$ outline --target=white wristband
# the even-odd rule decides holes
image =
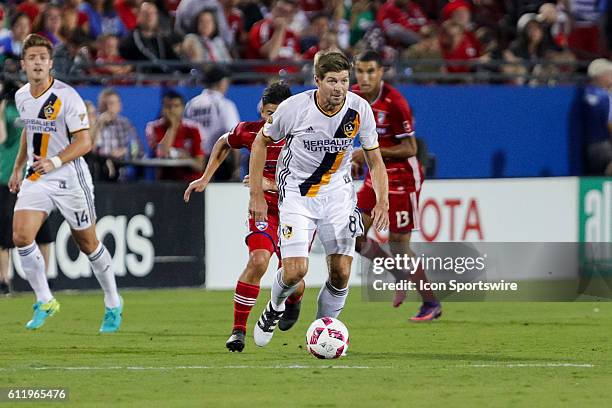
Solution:
[[[49,159],[53,164],[55,169],[56,169],[62,166],[62,162],[61,160],[58,156],[54,156]]]

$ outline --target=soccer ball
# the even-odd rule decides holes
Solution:
[[[314,321],[307,330],[306,337],[307,350],[314,356],[321,359],[333,359],[346,355],[349,343],[349,333],[347,328],[340,320],[329,317],[324,317]]]

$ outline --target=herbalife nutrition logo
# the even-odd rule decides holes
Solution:
[[[586,178],[581,180],[580,189],[580,241],[585,242],[612,242],[612,179],[600,178]]]

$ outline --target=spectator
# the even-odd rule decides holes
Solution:
[[[413,59],[442,59],[442,54],[438,37],[438,31],[436,26],[432,24],[422,27],[419,33],[421,38],[419,42],[410,47],[402,53],[402,58]],[[413,73],[439,73],[441,70],[438,64],[434,65],[429,65],[416,63],[411,66]]]
[[[83,37],[88,36],[88,24],[82,25],[79,22],[79,13],[77,9],[73,8],[65,8],[62,13],[62,26],[60,31],[62,38],[67,39],[75,33],[77,33]]]
[[[118,37],[122,37],[126,35],[128,31],[121,19],[115,11],[113,3],[113,0],[86,0],[86,2],[82,3],[79,9],[87,13],[90,29],[90,34],[93,38],[97,38],[105,34],[110,35],[114,35]]]
[[[248,40],[248,33],[245,29],[244,24],[244,17],[242,11],[236,7],[237,0],[220,0],[221,5],[222,5],[230,33],[231,39],[230,45],[232,49],[232,55],[237,58],[244,54],[244,47]]]
[[[539,22],[541,23],[548,41],[556,45],[559,50],[568,49],[568,38],[571,31],[570,19],[567,13],[552,3],[545,3],[539,8],[539,12],[536,17]]]
[[[339,45],[338,37],[336,33],[332,31],[327,31],[321,38],[318,44],[313,46],[309,48],[303,56],[303,60],[313,60],[315,55],[320,51],[337,51],[341,52]]]
[[[122,40],[120,47],[120,55],[128,61],[150,61],[156,66],[144,68],[143,72],[155,73],[164,72],[173,72],[172,68],[162,62],[164,60],[177,60],[178,58],[174,50],[171,38],[159,32],[158,10],[156,4],[149,2],[143,2],[138,13],[138,27]]]
[[[376,17],[376,21],[383,30],[386,37],[391,44],[406,47],[418,42],[420,38],[418,34],[422,26],[428,24],[428,19],[423,11],[415,2],[408,0],[387,0],[379,9]]]
[[[13,248],[12,225],[13,213],[17,194],[10,193],[8,183],[13,171],[14,164],[19,150],[22,129],[17,123],[19,113],[15,104],[14,95],[20,85],[12,82],[5,82],[1,85],[0,98],[0,294],[10,294],[10,282],[8,273],[9,263],[9,250]],[[39,245],[45,261],[45,265],[49,265],[48,261],[49,255],[49,244],[54,240],[46,220],[37,236],[36,241]]]
[[[79,30],[74,30],[65,41],[54,48],[53,63],[54,74],[61,79],[71,79],[71,77],[84,75],[86,67],[92,63],[90,52],[88,46],[89,38]]]
[[[138,18],[138,14],[141,8],[143,0],[115,0],[115,9],[122,23],[128,31],[132,31],[136,29],[139,23]]]
[[[302,53],[307,52],[312,47],[318,47],[320,41],[326,33],[330,31],[330,22],[329,17],[325,14],[319,14],[312,17],[309,27],[301,34],[300,45]],[[316,51],[312,52],[313,57]]]
[[[183,118],[185,104],[181,95],[173,91],[168,91],[163,98],[162,117],[147,124],[146,129],[146,135],[150,149],[154,152],[156,157],[163,158],[193,158],[193,165],[189,168],[163,168],[158,177],[163,180],[192,181],[200,176],[203,168],[205,154],[201,146],[203,132],[201,126],[196,122]]]
[[[528,13],[521,16],[517,24],[518,38],[511,45],[509,49],[505,54],[507,59],[512,62],[520,61],[527,64],[527,71],[540,76],[545,79],[555,73],[556,69],[553,65],[543,66],[540,60],[547,58],[551,58],[556,55],[556,46],[546,38],[542,24],[537,19],[535,13]]]
[[[268,16],[254,25],[251,29],[249,35],[249,50],[248,57],[254,59],[264,59],[270,61],[294,61],[300,59],[300,52],[299,37],[292,31],[289,28],[297,7],[295,2],[291,0],[277,0]],[[278,73],[280,69],[288,67],[286,65],[274,65],[261,68],[262,72]],[[289,71],[296,72],[295,66],[287,69]]]
[[[353,47],[360,41],[368,30],[374,25],[376,16],[373,5],[371,0],[354,0],[350,9],[350,46]]]
[[[466,35],[464,28],[461,24],[451,20],[447,20],[442,25],[442,29],[440,37],[440,45],[444,60],[448,62],[477,59],[480,55],[479,45],[474,43],[471,36]],[[445,70],[450,73],[465,73],[470,72],[474,69],[471,66],[452,63],[446,65]]]
[[[140,158],[144,156],[144,149],[140,141],[135,129],[130,120],[120,114],[122,109],[122,103],[119,95],[113,88],[106,88],[100,94],[98,103],[99,113],[93,133],[93,139],[96,140],[94,149],[97,155],[110,159],[106,161],[107,169],[105,175],[108,180],[115,180],[119,179],[124,180],[131,176],[130,169],[123,167],[117,171],[112,159],[121,160],[126,160]]]
[[[588,65],[588,75],[590,79],[590,83],[585,90],[582,102],[584,118],[584,141],[586,157],[585,169],[587,174],[612,176],[612,111],[611,107],[612,89],[612,62],[605,59],[596,59]]]
[[[218,24],[219,34],[226,44],[232,45],[232,36],[227,24],[223,9],[218,0],[182,0],[176,10],[175,27],[175,32],[181,35],[185,35],[189,33],[193,33],[197,31],[197,17],[204,9],[215,10],[216,19]]]
[[[589,59],[600,54],[602,49],[602,42],[601,38],[603,19],[604,15],[603,11],[603,3],[608,3],[601,0],[569,0],[568,2],[574,24],[568,39],[569,46],[575,53],[579,59]],[[609,4],[605,4],[608,8]]]
[[[260,21],[269,14],[271,5],[273,0],[260,1],[256,0],[242,0],[239,4],[239,8],[243,15],[244,26],[245,32],[249,33],[254,24]]]
[[[190,61],[199,63],[204,62],[230,62],[232,58],[223,40],[218,34],[216,17],[214,10],[204,10],[198,15],[197,34],[188,34],[183,41],[183,51]]]
[[[19,58],[21,56],[22,46],[25,37],[29,34],[31,29],[29,17],[24,13],[16,13],[11,20],[11,29],[8,34],[0,39],[0,51],[3,56],[7,56],[15,58]]]
[[[132,66],[124,64],[126,60],[119,55],[119,39],[113,35],[101,35],[96,42],[96,50],[97,48],[95,63],[99,66],[89,69],[91,73],[118,77],[117,79],[113,79],[110,83],[115,84],[128,83],[127,79],[121,77],[126,75],[132,71]]]
[[[80,28],[83,32],[89,35],[90,30],[89,25],[89,19],[87,14],[81,8],[83,0],[65,0],[63,9],[64,17],[68,11],[68,13],[76,13],[76,26]]]
[[[20,13],[24,13],[28,15],[30,22],[36,22],[39,15],[42,10],[38,0],[26,0],[18,4],[16,8],[16,12]]]
[[[54,47],[64,41],[64,39],[61,33],[62,23],[62,11],[60,7],[49,3],[38,17],[38,19],[34,24],[32,31],[50,40]]]
[[[203,130],[202,151],[211,152],[215,142],[225,133],[230,131],[240,120],[236,106],[232,101],[225,97],[230,84],[229,77],[229,72],[222,67],[214,64],[206,72],[206,89],[199,95],[189,101],[185,109],[185,117],[194,121],[201,125]],[[220,168],[218,180],[227,180],[239,177],[239,150],[234,155],[229,157]]]
[[[6,10],[3,5],[4,4],[0,4],[0,37],[3,37],[9,34],[9,30],[6,27],[6,25],[5,20],[7,19],[8,15]]]

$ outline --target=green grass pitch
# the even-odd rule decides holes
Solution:
[[[223,345],[231,329],[233,293],[185,289],[172,290],[124,291],[125,307],[123,328],[115,335],[99,335],[97,331],[102,317],[102,295],[96,292],[56,294],[63,308],[39,331],[29,332],[23,327],[31,314],[32,295],[26,294],[0,300],[0,387],[68,387],[69,405],[83,407],[103,406],[156,407],[178,406],[209,407],[345,406],[356,407],[378,406],[523,407],[610,407],[609,389],[612,384],[612,303],[445,303],[443,319],[433,323],[412,324],[407,321],[418,305],[412,302],[394,310],[389,303],[362,301],[359,288],[354,288],[341,318],[348,326],[352,338],[348,356],[338,360],[316,360],[304,348],[305,332],[315,313],[317,290],[307,291],[300,321],[290,332],[277,332],[268,347],[259,350],[252,341],[251,330],[270,293],[263,290],[249,322],[248,344],[243,353],[228,353]],[[38,404],[18,403],[19,407],[42,406]]]

